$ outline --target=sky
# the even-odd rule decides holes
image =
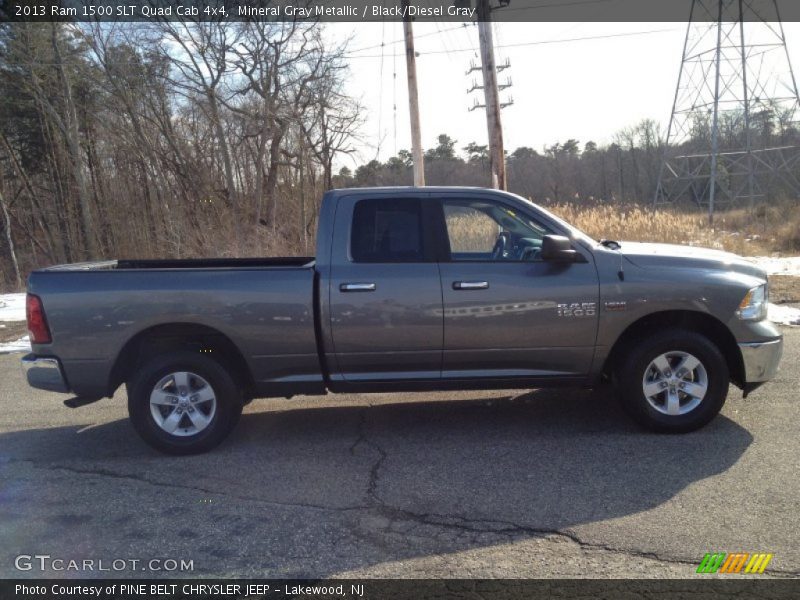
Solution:
[[[648,117],[661,123],[666,132],[676,87],[686,29],[686,23],[575,23],[494,23],[497,64],[510,63],[510,67],[497,76],[500,83],[510,78],[513,86],[501,92],[501,101],[513,96],[513,105],[502,110],[505,147],[508,152],[522,145],[538,149],[575,137],[582,145],[591,140],[601,145],[613,142],[615,133]],[[340,162],[350,167],[375,158],[384,161],[401,149],[410,149],[410,129],[402,23],[328,24],[328,34],[340,39],[352,36],[348,53],[350,68],[348,90],[363,103],[365,119],[357,154]],[[473,141],[486,145],[487,135],[484,109],[468,111],[476,99],[483,104],[483,90],[466,93],[474,80],[481,84],[480,70],[467,75],[471,62],[480,66],[476,26],[444,22],[414,24],[423,147],[435,147],[437,135],[444,132],[456,140],[459,149]],[[795,68],[800,68],[800,23],[784,23],[790,57]]]

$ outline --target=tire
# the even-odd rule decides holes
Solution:
[[[233,408],[231,419],[231,424],[230,429],[232,430],[239,422],[243,413],[243,409],[246,403],[244,402],[237,402]]]
[[[729,386],[729,373],[726,361],[717,346],[704,336],[690,331],[677,330],[658,332],[628,347],[615,377],[618,396],[626,413],[641,426],[652,431],[671,433],[684,433],[699,429],[712,420],[720,411],[725,403]]]
[[[141,367],[127,385],[129,415],[136,431],[147,444],[164,453],[176,455],[196,454],[208,451],[223,441],[234,427],[242,410],[242,396],[241,391],[226,368],[208,357],[187,351],[156,356]]]

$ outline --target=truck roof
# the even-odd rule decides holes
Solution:
[[[493,193],[506,195],[510,193],[500,190],[480,187],[468,186],[426,186],[422,187],[410,186],[381,186],[379,187],[362,187],[340,188],[329,190],[327,194],[339,195],[359,193],[360,194],[373,193],[377,192],[384,193],[398,192],[406,194],[410,193],[415,194],[423,194],[433,192],[470,192]]]

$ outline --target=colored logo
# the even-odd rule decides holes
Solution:
[[[696,572],[705,574],[722,573],[730,574],[734,573],[751,574],[762,574],[773,557],[772,553],[706,553]]]

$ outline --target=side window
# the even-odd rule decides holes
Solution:
[[[553,232],[542,225],[502,204],[483,200],[444,200],[442,204],[450,247],[450,257],[452,261],[521,261],[536,260],[542,243],[543,236]]]
[[[496,221],[485,213],[471,206],[454,204],[445,202],[443,209],[450,243],[451,253],[460,254],[474,253],[483,254],[491,253],[501,229]]]
[[[351,236],[351,256],[355,262],[423,262],[425,257],[422,228],[422,207],[419,199],[370,199],[358,201],[354,208]]]

